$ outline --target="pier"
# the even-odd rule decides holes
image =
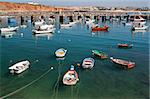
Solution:
[[[51,18],[52,17],[54,18],[59,17],[61,24],[63,21],[64,17],[68,17],[71,22],[74,20],[79,20],[80,18],[87,17],[93,19],[100,19],[100,17],[102,21],[105,21],[112,18],[118,18],[120,20],[123,18],[127,18],[128,21],[129,17],[133,17],[137,15],[138,15],[139,11],[108,11],[110,10],[106,11],[105,10],[103,11],[84,11],[86,12],[78,11],[54,11],[50,12],[48,11],[41,11],[43,12],[38,11],[34,11],[28,12],[29,11],[21,12],[9,12],[5,13],[7,12],[0,13],[0,16],[6,16],[18,18],[22,18],[19,20],[24,21],[26,20],[24,19],[31,19],[31,21],[32,21],[38,17],[47,17]],[[146,19],[146,20],[150,20],[150,14],[146,11],[143,11],[139,13],[143,13],[140,15]],[[135,14],[128,14],[130,13],[137,13]]]

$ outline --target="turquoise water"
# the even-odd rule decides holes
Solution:
[[[134,33],[129,29],[131,28],[123,25],[123,24],[115,22],[114,23],[106,22],[105,24],[110,26],[109,32],[91,33],[91,29],[90,31],[85,24],[81,23],[77,24],[71,28],[65,29],[61,29],[59,34],[56,29],[55,33],[49,35],[49,37],[45,36],[36,36],[32,35],[32,26],[28,23],[28,28],[21,28],[10,38],[4,38],[0,37],[1,55],[0,75],[1,79],[0,84],[0,96],[4,96],[10,93],[15,91],[20,88],[25,86],[38,78],[43,74],[49,70],[52,65],[55,68],[49,72],[40,79],[24,89],[8,97],[14,99],[18,98],[29,99],[148,99],[149,97],[149,31],[139,32]],[[80,81],[74,86],[66,86],[62,84],[62,78],[64,74],[69,68],[71,64],[82,63],[82,60],[87,57],[92,57],[91,50],[96,49],[101,50],[105,52],[110,56],[123,59],[130,60],[136,62],[136,67],[130,70],[126,70],[119,68],[109,60],[101,60],[95,57],[95,67],[91,70],[84,70],[77,68],[76,69],[79,75]],[[21,74],[17,75],[11,75],[8,70],[8,67],[19,61],[28,59],[31,63],[31,67],[26,71]],[[64,60],[57,60],[54,53],[60,47],[66,48],[68,51],[66,56]],[[135,46],[131,49],[118,49],[116,45],[119,43],[131,43]]]

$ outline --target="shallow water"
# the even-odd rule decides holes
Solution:
[[[0,96],[4,96],[28,84],[36,79],[49,70],[52,65],[55,68],[36,82],[7,98],[39,99],[102,99],[148,99],[149,95],[149,35],[149,31],[139,32],[134,33],[129,29],[132,27],[124,26],[123,24],[116,22],[111,23],[109,22],[104,23],[110,26],[109,32],[91,33],[91,29],[88,29],[86,25],[82,23],[78,23],[71,28],[65,29],[61,29],[60,33],[56,31],[48,36],[37,36],[32,35],[32,27],[29,22],[27,28],[20,28],[12,37],[8,38],[4,38],[0,37],[1,54],[0,77],[1,75],[0,88]],[[95,61],[95,67],[91,70],[84,70],[77,68],[76,69],[79,75],[80,81],[74,86],[66,86],[62,84],[62,78],[64,74],[69,68],[71,64],[82,63],[82,60],[87,57],[93,57],[91,53],[91,49],[96,49],[101,50],[105,52],[110,56],[123,59],[130,60],[136,62],[136,67],[130,70],[126,70],[119,68],[109,60],[101,60],[94,57]],[[17,75],[13,75],[9,74],[8,67],[12,65],[16,62],[27,59],[31,62],[31,68],[21,74]],[[66,48],[68,51],[66,56],[64,60],[57,60],[54,53],[60,47]],[[125,43],[134,43],[134,47],[130,49],[118,49],[116,45],[119,43]]]

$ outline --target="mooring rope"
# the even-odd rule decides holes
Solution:
[[[3,99],[8,97],[20,91],[33,84],[37,81],[41,79],[42,78],[54,68],[52,66],[50,69],[36,79],[34,80],[28,84],[10,93],[4,96],[0,97],[0,99]]]
[[[54,86],[54,90],[53,93],[52,98],[55,99],[57,98],[58,90],[60,77],[61,75],[60,76],[61,72],[61,66],[62,66],[59,60],[58,73],[58,75],[57,80]]]

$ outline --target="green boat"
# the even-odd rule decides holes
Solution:
[[[92,54],[101,58],[101,59],[105,59],[108,58],[108,55],[105,53],[101,51],[96,50],[92,50]]]

